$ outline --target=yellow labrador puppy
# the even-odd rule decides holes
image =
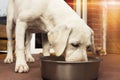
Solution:
[[[12,44],[12,40],[11,35],[12,37],[12,31],[14,27],[15,29],[15,36],[16,44],[15,48],[16,58],[15,72],[28,72],[29,70],[29,66],[28,68],[27,62],[34,62],[34,58],[31,56],[30,51],[30,45],[31,33],[41,32],[42,33],[48,33],[48,36],[44,36],[43,34],[43,54],[44,56],[48,56],[50,55],[49,50],[52,47],[54,50],[56,54],[56,56],[61,56],[64,52],[65,54],[65,60],[68,61],[79,61],[83,60],[85,61],[89,60],[87,58],[86,50],[87,46],[94,45],[93,34],[93,32],[79,16],[75,11],[70,8],[64,0],[9,0],[7,16],[7,26],[8,46],[8,52],[6,57],[4,61],[6,63],[12,63],[13,61],[13,57],[12,52],[13,48]],[[26,38],[25,40],[25,36],[26,34]],[[47,40],[48,37],[48,42]]]

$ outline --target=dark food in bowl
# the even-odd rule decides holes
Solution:
[[[49,57],[42,57],[41,60],[41,64],[42,76],[43,80],[97,80],[99,70],[100,58],[93,56],[90,57],[89,55],[88,60],[87,62],[83,61],[67,62],[65,61],[63,56],[59,57],[51,56],[47,56]]]

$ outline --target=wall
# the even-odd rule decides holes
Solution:
[[[116,54],[120,54],[120,0],[106,0],[110,2],[107,2],[108,6],[107,7],[107,40],[106,38],[107,44],[106,45],[107,49],[106,49],[108,54],[112,53]]]
[[[0,16],[6,16],[6,10],[7,8],[8,0],[0,0]]]
[[[88,0],[88,8],[87,17],[88,15],[87,21],[88,25],[94,30],[95,44],[95,47],[103,47],[103,11],[102,2],[100,2],[104,0]]]

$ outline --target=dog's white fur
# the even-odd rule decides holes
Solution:
[[[6,63],[12,63],[13,61],[13,57],[12,52],[13,48],[12,43],[12,31],[15,26],[15,33],[16,47],[15,45],[16,60],[15,71],[18,72],[26,72],[30,69],[29,68],[26,62],[34,62],[34,58],[31,56],[30,51],[30,45],[31,33],[34,32],[34,33],[39,32],[44,33],[48,33],[48,36],[49,44],[46,36],[43,36],[44,41],[43,42],[43,55],[47,56],[51,55],[49,53],[50,46],[55,50],[56,54],[56,56],[59,56],[65,53],[65,60],[68,61],[78,61],[83,60],[87,61],[86,47],[94,43],[93,36],[93,32],[79,16],[66,4],[64,0],[9,0],[7,16],[7,26],[8,46],[8,52],[7,56],[4,61]],[[26,41],[25,42],[25,37],[26,37]]]

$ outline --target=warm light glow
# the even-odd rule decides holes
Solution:
[[[103,7],[108,6],[108,5],[111,6],[119,6],[120,5],[120,1],[112,0],[108,1],[103,1],[102,3]]]
[[[76,3],[74,2],[75,3],[71,2],[68,2],[69,5],[75,6]]]
[[[119,1],[111,0],[112,1],[108,1],[107,4],[110,5],[120,5],[120,2]]]

